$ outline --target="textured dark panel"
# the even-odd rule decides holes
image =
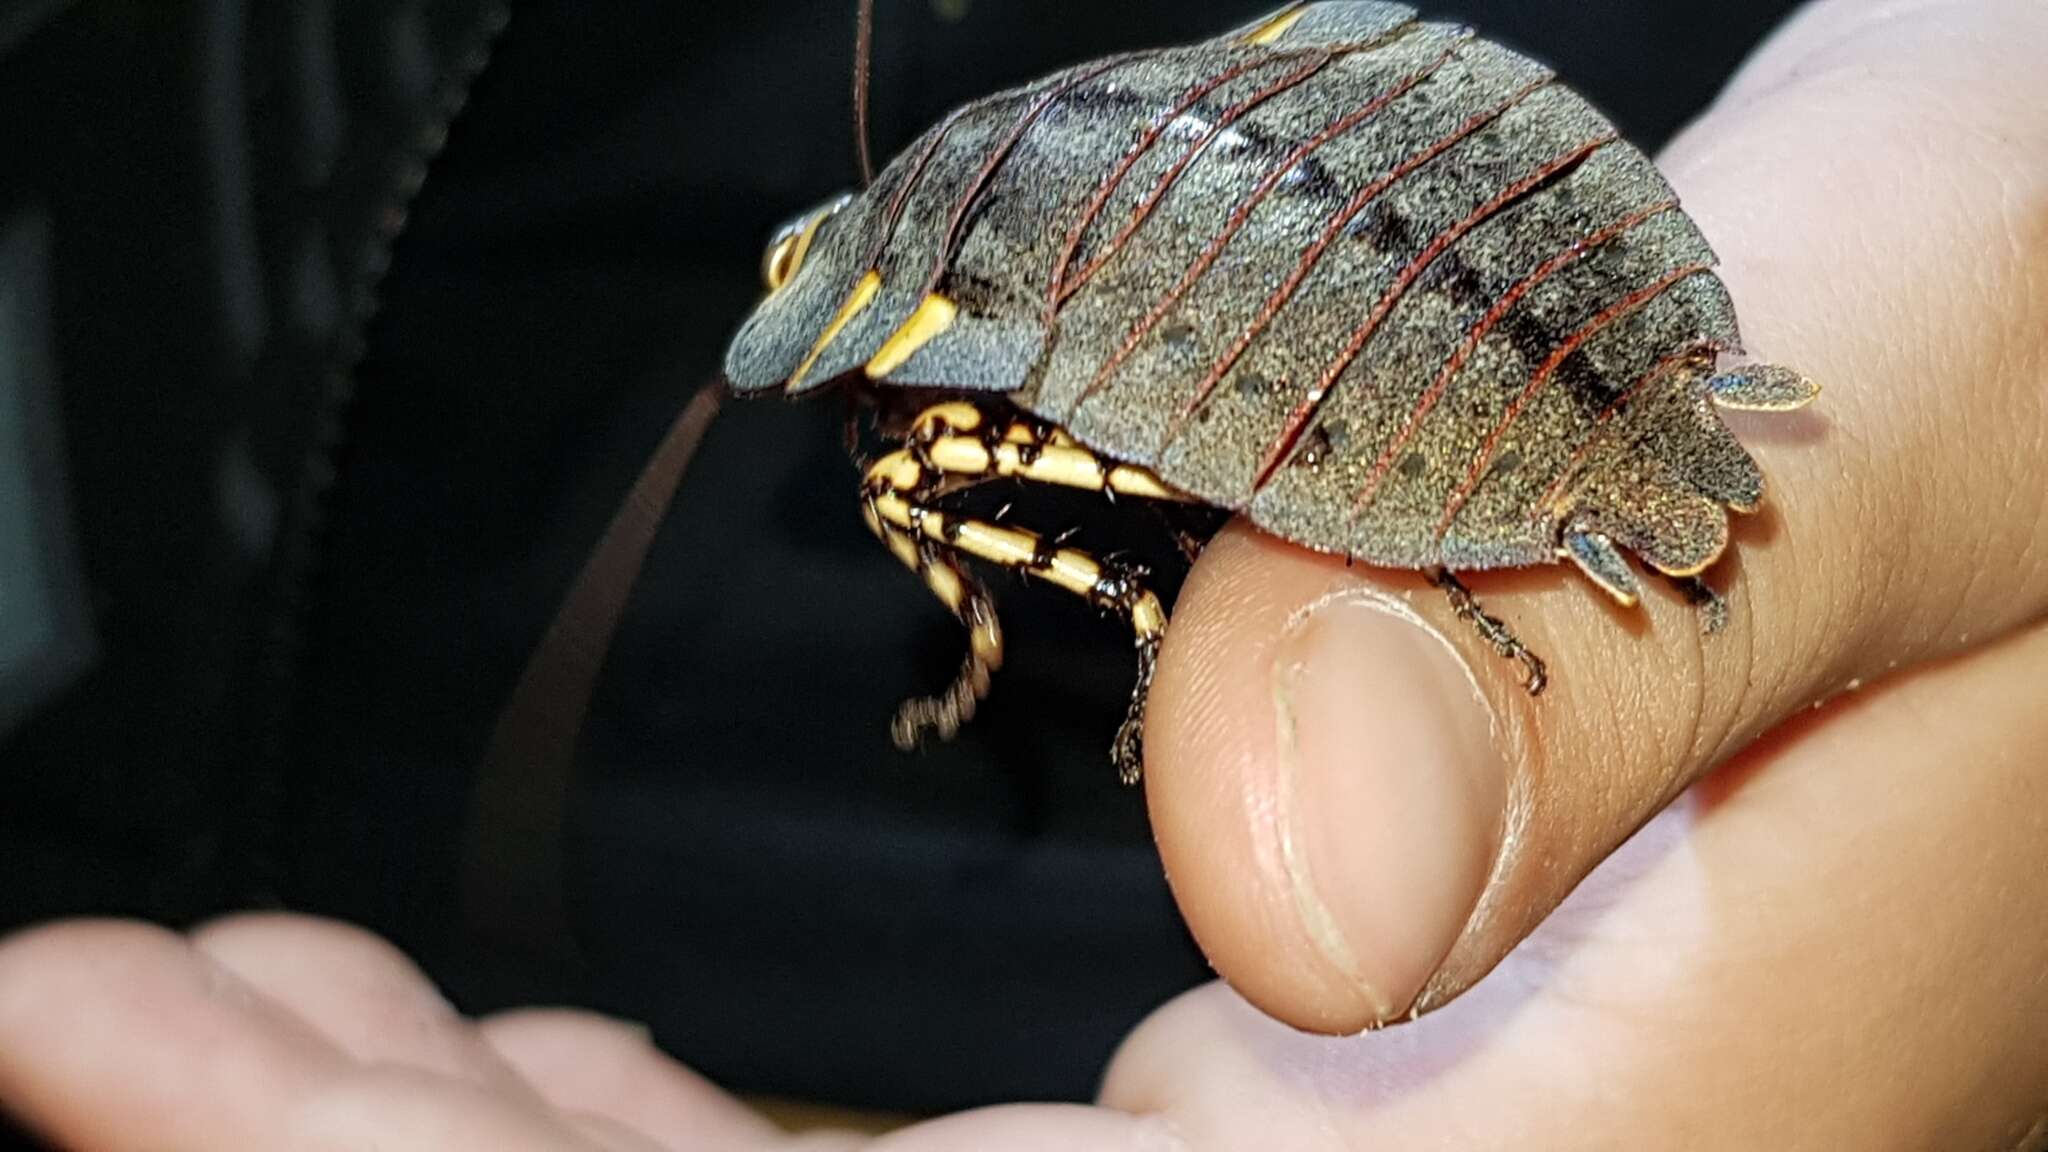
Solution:
[[[0,57],[4,55],[51,20],[59,12],[70,4],[73,0],[0,0]]]
[[[375,77],[388,54],[387,17],[406,16],[413,61],[401,79],[351,88],[340,71],[335,21],[305,5],[186,0],[168,3],[39,6],[36,30],[0,45],[0,205],[38,204],[49,250],[34,335],[47,341],[47,377],[64,383],[44,444],[60,444],[67,489],[29,497],[40,520],[69,524],[98,643],[98,661],[54,690],[45,676],[33,711],[12,710],[0,751],[1,927],[58,912],[134,912],[177,921],[274,893],[280,729],[294,696],[298,594],[314,554],[317,503],[332,472],[332,431],[387,249],[494,25],[487,0],[348,5],[360,68]]]

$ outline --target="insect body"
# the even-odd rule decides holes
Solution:
[[[1115,754],[1133,776],[1145,686],[1165,615],[1136,572],[938,506],[940,495],[997,476],[1217,506],[1299,545],[1376,564],[1435,571],[1504,650],[1526,656],[1537,689],[1543,668],[1465,597],[1449,573],[1569,560],[1624,604],[1640,594],[1624,551],[1671,577],[1696,576],[1726,548],[1728,510],[1754,510],[1763,478],[1714,407],[1795,409],[1817,391],[1795,372],[1756,366],[1718,373],[1717,358],[1739,349],[1735,317],[1709,248],[1650,161],[1538,63],[1392,3],[1301,3],[1214,41],[1099,60],[965,106],[928,131],[861,193],[818,210],[776,239],[766,266],[771,292],[734,339],[724,370],[734,391],[803,394],[837,383],[932,397],[895,450],[867,470],[864,511],[871,529],[969,625],[973,650],[952,690],[898,715],[899,742],[964,721],[1001,658],[1001,631],[966,558],[1029,570],[1127,617],[1138,636],[1141,680]]]

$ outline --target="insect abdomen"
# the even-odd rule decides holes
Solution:
[[[1020,399],[1100,451],[1152,467],[1168,482],[1299,542],[1388,564],[1490,567],[1552,559],[1569,502],[1558,481],[1597,462],[1585,441],[1620,421],[1614,407],[1660,365],[1652,386],[1701,391],[1701,365],[1665,362],[1736,344],[1732,310],[1710,269],[1714,257],[1647,158],[1616,138],[1612,125],[1535,63],[1444,26],[1416,25],[1384,44],[1339,55],[1281,92],[1258,92],[1221,112],[1232,128],[1162,152],[1161,170],[1201,147],[1133,232],[1157,186],[1125,188],[1089,227],[1037,382]],[[1688,452],[1717,456],[1734,441],[1709,418]]]
[[[1408,10],[1381,4],[1317,4],[1269,32],[1094,62],[963,108],[896,161],[850,216],[862,234],[837,237],[831,259],[853,291],[797,389],[863,366],[882,383],[1001,391],[1105,455],[1153,469],[1167,483],[1308,546],[1401,566],[1492,567],[1553,559],[1566,520],[1600,521],[1617,539],[1648,540],[1652,562],[1683,568],[1717,545],[1712,503],[1746,499],[1753,468],[1705,404],[1710,354],[1736,345],[1733,315],[1708,249],[1648,160],[1540,65],[1449,25],[1413,23]],[[1606,443],[1624,437],[1670,391],[1686,419],[1658,430],[1668,459],[1641,460]],[[1650,539],[1675,522],[1683,539]]]

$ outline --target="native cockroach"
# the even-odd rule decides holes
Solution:
[[[1146,687],[1167,616],[1138,571],[940,505],[940,497],[996,476],[1229,510],[1289,542],[1373,564],[1428,571],[1539,692],[1545,668],[1469,598],[1453,573],[1569,560],[1623,605],[1640,596],[1625,551],[1662,574],[1691,581],[1726,549],[1729,511],[1754,511],[1764,494],[1760,471],[1714,409],[1797,409],[1817,393],[1801,375],[1775,366],[1716,367],[1739,347],[1735,316],[1708,245],[1649,160],[1541,64],[1390,2],[1299,3],[1210,42],[1103,58],[962,107],[927,132],[859,193],[832,201],[776,235],[764,265],[769,293],[733,340],[723,371],[735,393],[865,389],[891,408],[922,407],[896,430],[901,444],[867,467],[862,495],[867,525],[970,629],[970,656],[946,694],[904,705],[894,735],[907,746],[929,729],[948,735],[971,714],[1003,652],[990,596],[965,567],[970,558],[1031,572],[1124,617],[1137,634],[1139,681],[1113,753],[1124,777],[1135,778]]]

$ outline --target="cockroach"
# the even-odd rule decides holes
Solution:
[[[1137,778],[1146,692],[1167,616],[1142,570],[955,509],[950,495],[996,477],[1225,510],[1288,542],[1365,563],[1426,572],[1539,693],[1547,669],[1466,592],[1456,573],[1568,561],[1624,606],[1641,598],[1628,553],[1713,604],[1699,577],[1728,547],[1730,513],[1757,509],[1764,479],[1716,408],[1785,411],[1808,404],[1818,388],[1785,367],[1721,365],[1741,350],[1735,315],[1708,244],[1649,159],[1546,67],[1453,24],[1428,22],[1400,3],[1299,2],[1210,41],[1113,55],[968,104],[946,116],[864,186],[800,217],[774,236],[763,263],[768,293],[731,341],[723,376],[733,394],[852,392],[890,413],[888,451],[866,464],[859,500],[868,527],[968,628],[969,655],[946,692],[904,704],[892,729],[899,745],[956,731],[987,692],[1004,647],[993,602],[969,561],[1032,573],[1124,619],[1135,633],[1139,677],[1112,756],[1125,780]],[[856,87],[863,108],[871,0],[865,0]]]

